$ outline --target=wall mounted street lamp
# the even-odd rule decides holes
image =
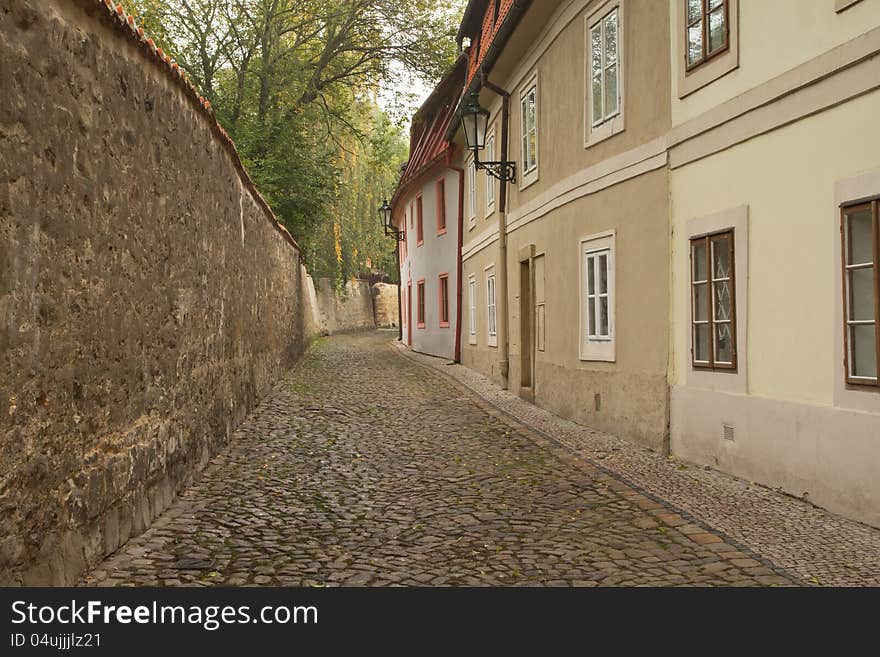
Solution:
[[[484,150],[490,115],[490,111],[480,106],[478,93],[472,92],[460,112],[461,123],[467,148],[473,152],[475,169],[485,169],[488,174],[498,179],[512,183],[516,182],[515,162],[504,160],[498,161],[479,161],[479,151]]]
[[[386,198],[379,209],[379,213],[383,224],[384,234],[389,237],[394,236],[399,241],[403,241],[406,239],[403,231],[396,228],[392,223],[392,208],[389,204]]]

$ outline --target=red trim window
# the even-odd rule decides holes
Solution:
[[[411,200],[411,202],[409,206],[409,220],[411,230],[413,228],[414,214],[414,204]]]
[[[445,180],[443,179],[438,180],[436,185],[437,205],[437,234],[440,235],[447,233],[445,194]]]
[[[438,289],[439,301],[439,314],[440,320],[439,325],[443,328],[449,327],[449,273],[444,273],[439,275],[439,285]]]
[[[417,328],[425,328],[425,279],[421,279],[417,281]]]
[[[421,194],[416,198],[416,228],[417,246],[421,246],[424,242],[423,223],[423,203]]]

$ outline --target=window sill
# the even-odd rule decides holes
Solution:
[[[595,127],[590,127],[584,144],[584,148],[589,148],[614,136],[621,133],[625,130],[623,115],[620,114]]]
[[[476,226],[476,219],[471,217],[468,221],[468,231],[469,231],[473,230]]]
[[[476,336],[472,334],[469,338],[468,344],[471,345],[476,346],[477,344]]]
[[[487,346],[492,347],[497,347],[497,336],[489,336],[488,340],[487,341]]]
[[[427,324],[419,322],[421,323],[417,323],[417,328],[420,329],[425,329]]]
[[[537,167],[529,172],[521,175],[519,184],[518,189],[520,192],[523,191],[535,183],[539,180],[539,171]]]
[[[417,241],[416,245],[417,247],[417,248],[422,246],[424,244],[424,240],[420,240],[422,241]]]
[[[495,206],[494,201],[488,208],[484,218],[488,219],[489,218],[493,215],[495,214]]]
[[[616,362],[616,356],[612,347],[609,353],[604,354],[596,352],[584,353],[582,352],[579,356],[579,360],[583,362]]]
[[[445,228],[441,228],[443,229],[438,229],[436,234],[439,236],[447,234],[447,229]]]
[[[439,327],[442,328],[449,328],[450,325],[449,322],[442,322],[442,320],[439,324]]]

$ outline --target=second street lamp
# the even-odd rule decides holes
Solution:
[[[500,180],[505,180],[511,183],[516,183],[515,162],[505,160],[499,161],[479,161],[479,152],[485,148],[485,144],[490,112],[481,106],[479,102],[479,96],[477,92],[472,92],[469,96],[467,101],[460,110],[460,118],[467,148],[473,152],[475,168],[486,170],[488,174]]]
[[[402,301],[401,297],[402,293],[401,288],[402,278],[401,274],[400,243],[406,239],[405,233],[393,226],[392,221],[393,210],[386,198],[378,210],[382,221],[384,233],[387,237],[395,236],[395,260],[398,276],[397,290],[398,302],[398,341],[402,341]]]

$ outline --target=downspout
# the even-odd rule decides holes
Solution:
[[[402,273],[402,263],[400,257],[400,239],[395,235],[396,244],[395,247],[395,254],[397,262],[398,276],[397,294],[398,308],[398,341],[402,342],[402,305],[401,301]]]
[[[508,389],[509,365],[509,345],[508,341],[509,327],[508,304],[507,245],[506,218],[507,192],[507,181],[505,176],[501,176],[498,215],[498,259],[499,265],[496,273],[497,283],[500,293],[496,290],[496,317],[498,337],[499,361],[499,368],[502,379],[502,389]],[[502,97],[501,153],[499,158],[504,162],[508,162],[508,138],[510,111],[510,93],[489,81],[481,68],[481,85]],[[501,298],[503,306],[500,312],[497,310]]]
[[[459,173],[458,215],[457,259],[456,263],[457,281],[456,322],[456,329],[454,353],[454,363],[461,363],[462,308],[462,292],[463,288],[462,279],[463,220],[464,186],[464,180],[465,172],[463,168],[454,166],[451,162],[452,154],[452,149],[447,154],[447,168]]]

